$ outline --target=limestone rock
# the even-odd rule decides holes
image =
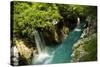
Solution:
[[[30,59],[33,53],[33,48],[31,47],[30,49],[27,45],[26,47],[26,43],[22,40],[16,40],[16,45],[19,53],[21,57],[25,59],[28,63],[30,63]]]

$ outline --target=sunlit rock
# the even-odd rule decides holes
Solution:
[[[20,40],[16,40],[16,45],[19,53],[21,57],[25,60],[26,60],[26,63],[30,64],[32,53],[33,55],[33,48],[31,47],[29,48],[23,40],[19,39]]]

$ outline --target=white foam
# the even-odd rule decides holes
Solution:
[[[46,53],[41,53],[35,57],[34,58],[33,62],[35,63],[33,64],[39,64],[40,63],[47,64],[48,63],[50,58],[51,58],[51,55],[50,55]]]
[[[77,28],[73,31],[80,31],[82,30]]]

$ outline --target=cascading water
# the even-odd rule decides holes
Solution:
[[[37,49],[38,53],[39,54],[37,54],[33,52],[34,58],[33,56],[32,63],[33,64],[43,64],[49,57],[50,59],[50,56],[46,50],[45,42],[43,37],[42,33],[37,31],[38,30],[34,30],[34,35]]]
[[[81,31],[80,27],[79,29],[80,25],[80,19],[81,18],[77,17],[77,25],[75,29],[75,31]]]
[[[34,34],[35,38],[36,46],[39,54],[45,50],[44,47],[45,44],[42,42],[39,34],[38,31],[35,30],[34,32],[36,32]]]

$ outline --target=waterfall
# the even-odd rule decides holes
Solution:
[[[46,52],[46,45],[42,32],[40,32],[41,43],[42,51],[42,52]]]
[[[46,61],[50,56],[46,50],[46,48],[45,41],[43,37],[42,32],[37,31],[39,30],[34,30],[34,34],[36,46],[37,48],[38,54],[37,54],[33,52],[34,58],[33,56],[32,63],[33,64],[43,64],[45,61],[46,63]]]
[[[81,18],[77,17],[77,27],[79,27],[80,23],[80,19]]]
[[[81,31],[80,27],[79,29],[80,25],[80,19],[81,18],[77,17],[77,25],[75,29],[73,30],[76,31]]]
[[[40,39],[40,35],[38,31],[36,30],[35,29],[34,34],[35,40],[37,49],[39,54],[44,51],[45,51],[44,46],[45,48],[45,45],[43,37],[42,38],[42,35]]]

